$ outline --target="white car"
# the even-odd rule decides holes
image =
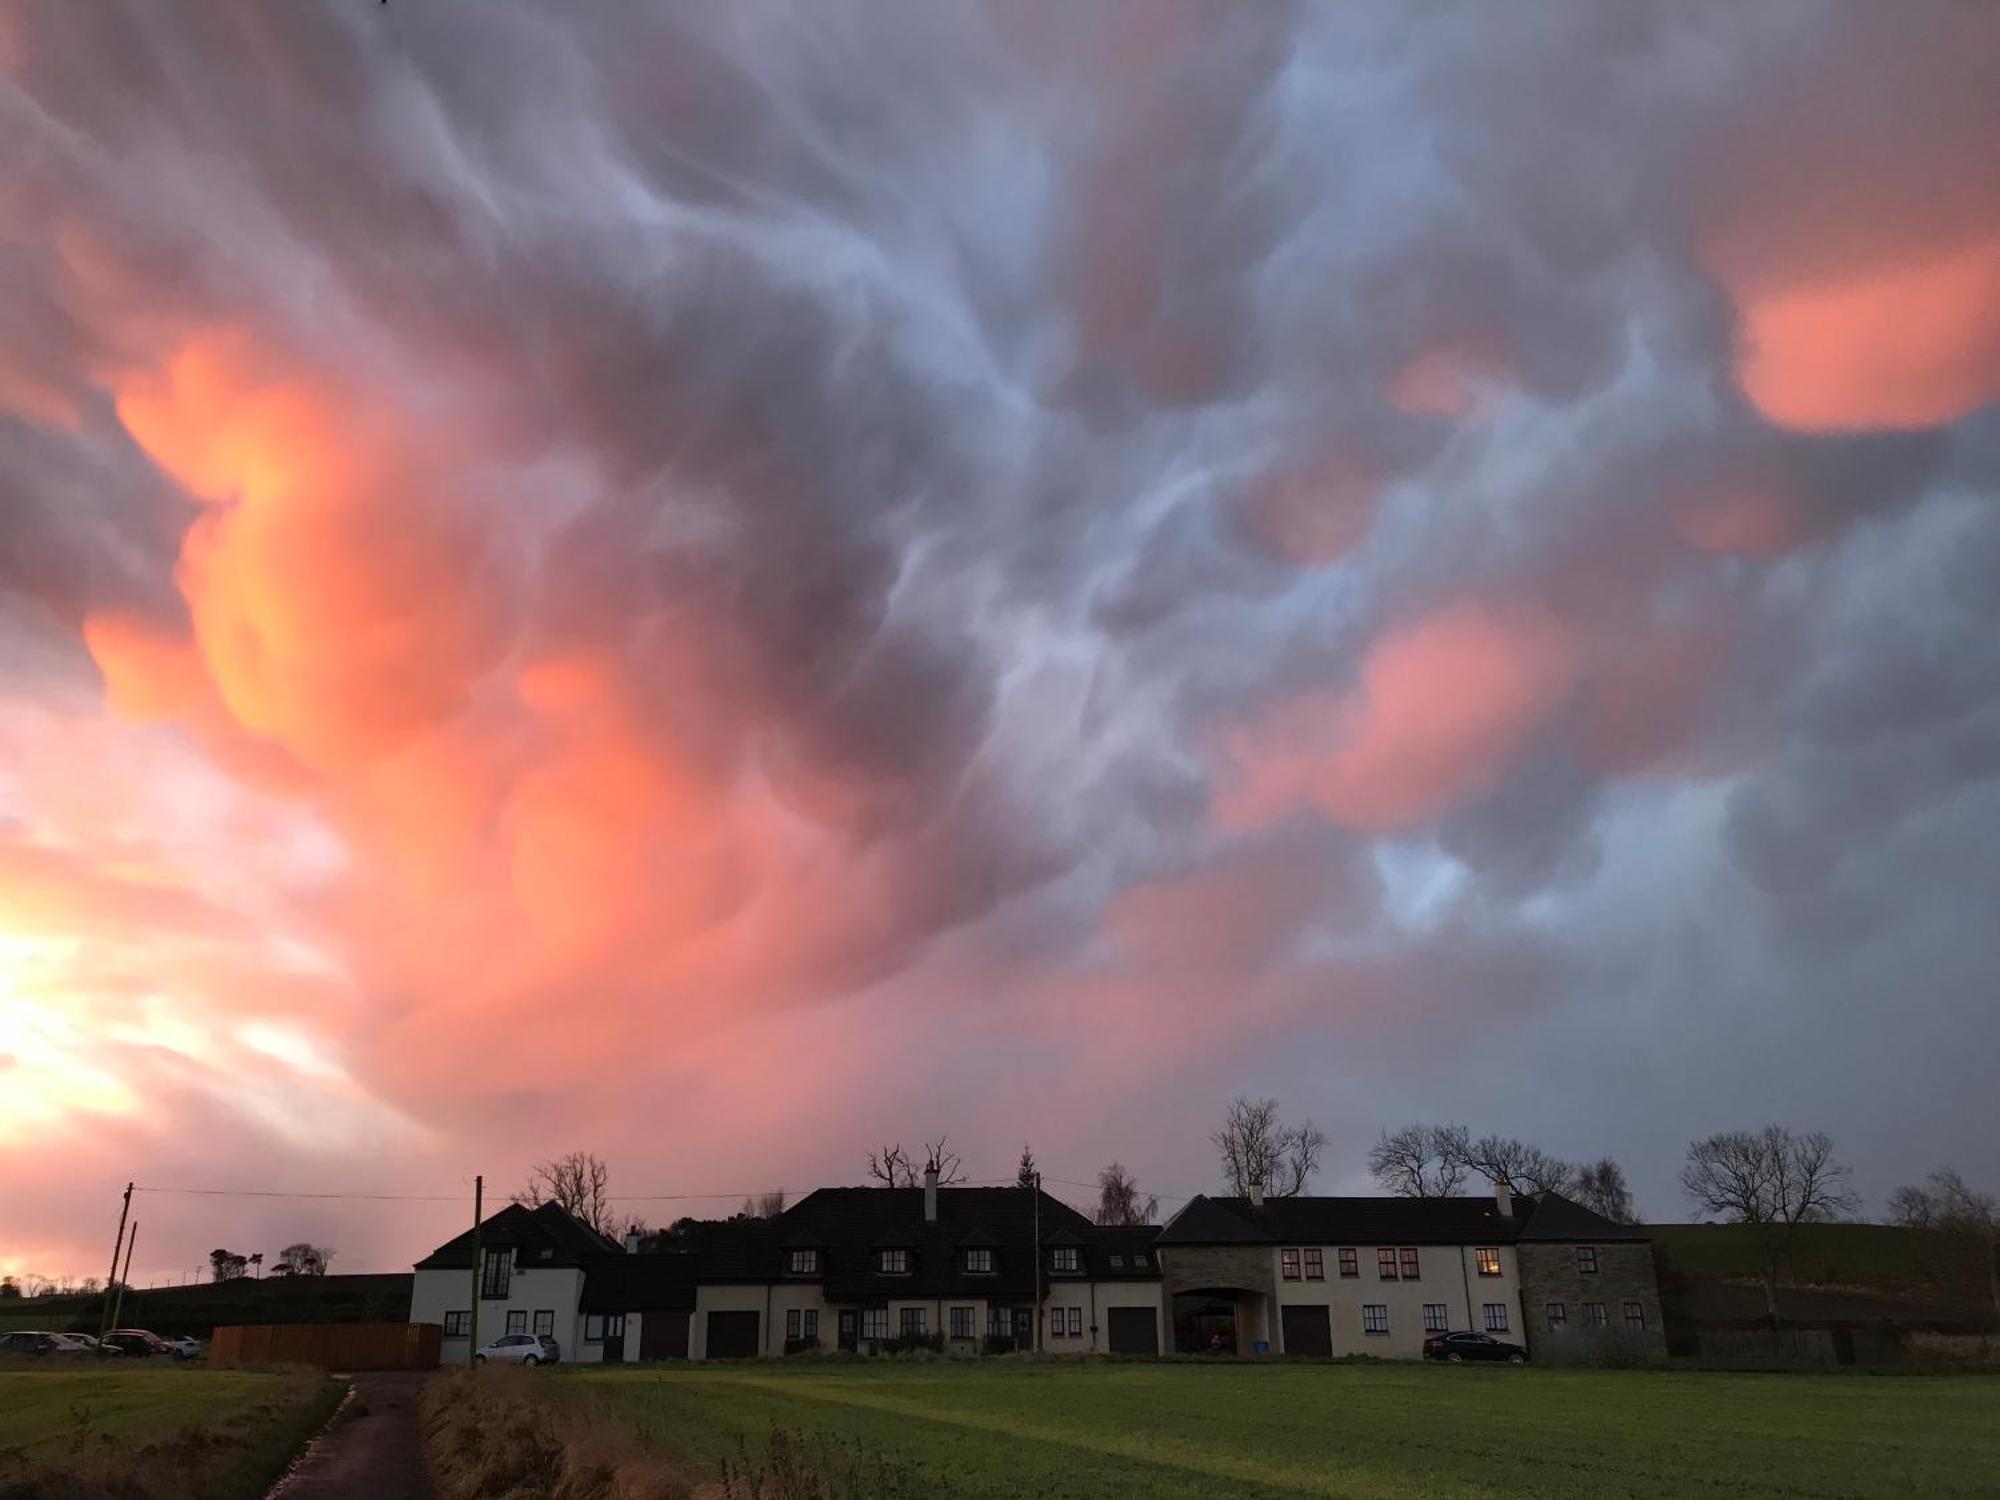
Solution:
[[[190,1336],[165,1337],[165,1342],[173,1349],[176,1359],[189,1360],[197,1358],[201,1355],[203,1347],[200,1340]]]
[[[495,1340],[476,1351],[474,1357],[475,1364],[484,1364],[490,1360],[496,1363],[515,1363],[530,1366],[559,1361],[560,1353],[556,1339],[548,1335],[508,1334]]]
[[[52,1352],[96,1355],[101,1354],[112,1355],[121,1352],[101,1345],[93,1335],[58,1332],[50,1335],[62,1347]]]

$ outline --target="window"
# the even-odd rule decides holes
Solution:
[[[544,1335],[553,1336],[555,1329],[553,1310],[538,1310],[534,1312],[533,1331],[537,1336]]]
[[[461,1311],[449,1311],[444,1314],[443,1327],[443,1336],[449,1338],[470,1337],[470,1309]]]
[[[789,1274],[804,1276],[816,1275],[818,1271],[818,1253],[816,1249],[805,1248],[790,1250],[788,1264]]]
[[[1450,1325],[1447,1305],[1427,1303],[1423,1306],[1424,1320],[1424,1331],[1429,1332],[1447,1332]]]
[[[1583,1307],[1585,1324],[1592,1328],[1602,1328],[1607,1325],[1606,1306],[1603,1302],[1584,1302]]]
[[[886,1308],[863,1309],[861,1316],[861,1334],[862,1338],[879,1340],[888,1338],[888,1314]]]
[[[1593,1246],[1578,1246],[1575,1251],[1576,1267],[1580,1274],[1594,1274],[1598,1272],[1598,1249]]]
[[[803,1313],[803,1337],[810,1341],[817,1341],[819,1332],[818,1322],[819,1316],[819,1309],[805,1309]]]
[[[999,1306],[989,1306],[987,1331],[990,1337],[1007,1338],[1014,1336],[1014,1317],[1011,1309]]]
[[[624,1337],[626,1317],[623,1313],[605,1315],[604,1324],[604,1337],[607,1342],[622,1342]]]
[[[600,1343],[604,1341],[605,1333],[605,1318],[601,1315],[593,1314],[585,1316],[583,1336],[584,1341],[590,1343]]]
[[[1624,1302],[1624,1326],[1631,1331],[1643,1331],[1646,1325],[1643,1305],[1640,1301],[1628,1300]]]
[[[1401,1277],[1405,1280],[1420,1280],[1419,1253],[1416,1247],[1405,1247],[1400,1251]]]
[[[980,1248],[972,1248],[965,1251],[965,1269],[968,1274],[992,1274],[994,1270],[994,1257],[992,1249]]]
[[[786,1311],[785,1320],[785,1335],[787,1342],[795,1342],[801,1338],[802,1322],[802,1309],[793,1308]]]
[[[1502,1275],[1502,1266],[1499,1250],[1495,1247],[1477,1247],[1475,1253],[1478,1274],[1483,1277],[1497,1277]]]
[[[1080,1252],[1075,1246],[1058,1246],[1051,1251],[1051,1270],[1058,1273],[1077,1273],[1080,1269]]]
[[[1358,1277],[1358,1253],[1354,1248],[1344,1247],[1337,1250],[1339,1275],[1344,1278]]]
[[[1122,1254],[1112,1254],[1109,1258],[1109,1262],[1112,1269],[1124,1269],[1125,1259]]]
[[[975,1336],[974,1308],[969,1306],[953,1306],[949,1311],[950,1337],[955,1340],[970,1339]]]
[[[1378,1252],[1378,1279],[1397,1280],[1397,1262],[1396,1251],[1391,1248],[1380,1248]]]
[[[1506,1303],[1487,1303],[1483,1305],[1484,1328],[1489,1332],[1508,1332],[1508,1316]]]
[[[1381,1304],[1364,1304],[1363,1309],[1363,1323],[1364,1333],[1368,1335],[1386,1335],[1390,1332],[1388,1306]]]
[[[1301,1251],[1296,1248],[1283,1248],[1280,1253],[1282,1280],[1296,1281],[1301,1279]]]
[[[504,1300],[509,1294],[513,1264],[513,1250],[509,1249],[489,1249],[484,1252],[482,1272],[481,1295],[482,1300]]]
[[[877,1270],[879,1274],[890,1275],[905,1275],[909,1273],[909,1252],[904,1249],[886,1249],[877,1251]]]
[[[1078,1306],[1067,1307],[1067,1333],[1074,1337],[1081,1336],[1083,1331],[1082,1316],[1082,1308]]]
[[[1322,1249],[1315,1247],[1304,1249],[1304,1279],[1311,1281],[1321,1281],[1325,1279],[1323,1253]]]
[[[528,1330],[527,1318],[528,1314],[526,1310],[509,1310],[506,1315],[506,1334],[525,1334]]]
[[[927,1309],[922,1307],[904,1307],[900,1312],[900,1333],[905,1338],[915,1336],[919,1337],[927,1335]]]
[[[1566,1327],[1567,1315],[1566,1304],[1560,1301],[1545,1304],[1545,1312],[1548,1331],[1552,1333],[1560,1332]]]

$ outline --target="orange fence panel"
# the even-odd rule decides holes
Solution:
[[[209,1354],[215,1364],[289,1363],[315,1365],[340,1371],[437,1369],[443,1331],[438,1324],[370,1323],[352,1324],[235,1325],[215,1328]]]

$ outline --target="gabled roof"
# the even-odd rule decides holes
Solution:
[[[583,1312],[691,1311],[694,1307],[697,1272],[696,1256],[685,1253],[633,1253],[615,1252],[590,1257],[585,1266],[585,1279],[579,1305]]]
[[[1510,1244],[1520,1235],[1519,1219],[1502,1216],[1492,1197],[1403,1198],[1399,1197],[1309,1197],[1269,1198],[1259,1207],[1245,1197],[1195,1197],[1161,1231],[1160,1244],[1205,1245],[1273,1243],[1316,1244]]]
[[[1599,1242],[1644,1241],[1649,1238],[1643,1227],[1619,1224],[1551,1190],[1525,1202],[1526,1214],[1517,1238],[1525,1242]],[[1516,1218],[1523,1216],[1524,1199],[1516,1198]]]
[[[517,1250],[517,1264],[523,1268],[579,1266],[588,1257],[622,1250],[618,1242],[590,1228],[553,1201],[533,1208],[511,1203],[480,1223],[479,1236],[482,1248],[512,1247]],[[472,1269],[474,1232],[468,1229],[415,1264],[417,1269]]]
[[[1234,1200],[1213,1199],[1198,1193],[1182,1207],[1159,1232],[1158,1243],[1162,1245],[1186,1244],[1202,1245],[1268,1242],[1269,1237],[1244,1217],[1231,1211],[1227,1203]]]

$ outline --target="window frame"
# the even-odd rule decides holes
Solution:
[[[1450,1320],[1448,1304],[1438,1303],[1423,1303],[1424,1329],[1425,1333],[1450,1333]]]
[[[583,1328],[582,1339],[584,1343],[601,1344],[606,1341],[606,1315],[593,1313],[585,1315]]]
[[[1050,1250],[1050,1269],[1053,1274],[1081,1274],[1081,1256],[1079,1246],[1052,1246]]]
[[[480,1301],[504,1301],[509,1297],[514,1269],[514,1252],[512,1247],[490,1247],[482,1250],[481,1283]]]
[[[471,1309],[464,1310],[447,1310],[443,1315],[443,1338],[470,1338]]]
[[[1577,1245],[1575,1249],[1575,1261],[1577,1273],[1584,1275],[1596,1275],[1600,1272],[1599,1250],[1595,1245]]]
[[[987,1247],[969,1247],[964,1252],[964,1273],[970,1275],[995,1275],[995,1266],[994,1251]]]
[[[524,1335],[529,1332],[528,1319],[529,1313],[527,1309],[510,1309],[506,1311],[504,1332],[509,1335],[520,1334]]]
[[[1482,1330],[1489,1333],[1499,1333],[1510,1332],[1508,1306],[1505,1302],[1490,1302],[1482,1304]]]
[[[1398,1252],[1400,1277],[1403,1281],[1421,1281],[1421,1265],[1418,1247],[1401,1247]]]
[[[929,1337],[927,1308],[921,1305],[908,1305],[899,1309],[898,1327],[899,1335],[904,1338],[917,1337]]]
[[[803,1312],[803,1337],[816,1343],[819,1336],[819,1310],[815,1308],[805,1308]]]
[[[1358,1249],[1354,1247],[1337,1247],[1338,1276],[1342,1279],[1358,1278]]]
[[[1303,1251],[1303,1278],[1307,1281],[1325,1281],[1324,1251],[1322,1247],[1305,1247]]]
[[[1082,1318],[1083,1310],[1081,1306],[1072,1304],[1067,1309],[1067,1332],[1069,1337],[1081,1337],[1084,1331]]]
[[[906,1276],[910,1274],[910,1251],[906,1248],[891,1248],[876,1249],[876,1271],[878,1275],[891,1276]]]
[[[1282,1247],[1280,1251],[1280,1280],[1297,1282],[1303,1279],[1301,1250],[1296,1247]]]
[[[785,1338],[788,1343],[796,1342],[802,1337],[803,1309],[794,1307],[785,1309]]]
[[[1394,1281],[1399,1279],[1397,1251],[1395,1247],[1377,1247],[1378,1281]]]
[[[1503,1276],[1504,1268],[1499,1248],[1495,1246],[1477,1246],[1475,1250],[1475,1263],[1478,1275],[1483,1278],[1497,1278]]]
[[[1583,1303],[1585,1327],[1599,1329],[1608,1328],[1608,1315],[1607,1304],[1600,1302],[1591,1302],[1587,1301]]]
[[[1363,1336],[1386,1336],[1390,1335],[1389,1309],[1387,1304],[1363,1304],[1362,1310]]]
[[[872,1340],[886,1340],[889,1336],[889,1326],[888,1309],[884,1306],[879,1308],[865,1308],[861,1309],[860,1338]]]
[[[1567,1307],[1566,1302],[1558,1300],[1545,1302],[1545,1320],[1547,1331],[1552,1334],[1565,1330],[1567,1326]]]
[[[951,1305],[948,1310],[949,1337],[954,1340],[970,1340],[976,1337],[975,1307],[968,1305]]]
[[[545,1335],[551,1337],[555,1336],[555,1314],[553,1309],[536,1309],[533,1314],[532,1333],[538,1337]]]
[[[1623,1304],[1624,1326],[1628,1332],[1643,1332],[1647,1327],[1643,1300],[1625,1299]]]
[[[819,1273],[819,1252],[816,1248],[806,1247],[797,1247],[789,1251],[787,1265],[787,1275],[813,1277]]]

